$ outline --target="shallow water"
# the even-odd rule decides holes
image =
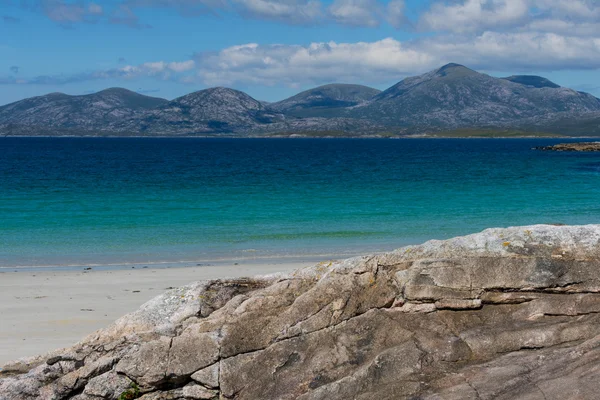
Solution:
[[[192,261],[223,258],[276,257],[351,254],[394,249],[402,245],[472,233],[489,227],[547,223],[583,224],[600,222],[600,154],[540,152],[530,148],[566,141],[553,139],[432,139],[389,140],[357,139],[291,139],[7,138],[0,138],[0,267],[28,266],[110,264]]]

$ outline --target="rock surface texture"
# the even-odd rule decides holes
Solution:
[[[473,235],[407,247],[385,254],[324,263],[286,275],[244,279],[201,282],[167,292],[145,304],[140,310],[95,333],[74,346],[39,358],[14,362],[3,367],[0,377],[0,400],[19,399],[273,399],[596,399],[600,390],[600,226],[537,226],[489,230]]]
[[[546,146],[538,147],[534,148],[538,150],[551,151],[556,151],[563,152],[567,151],[588,152],[596,152],[600,151],[600,142],[581,142],[579,143],[563,143],[551,146]]]

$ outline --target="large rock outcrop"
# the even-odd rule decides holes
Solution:
[[[568,152],[600,152],[600,142],[577,142],[575,143],[562,143],[554,145],[548,146],[535,147],[534,149],[539,150],[547,151]]]
[[[600,226],[537,226],[487,230],[474,235],[402,248],[390,253],[319,264],[290,274],[256,278],[202,282],[166,292],[106,329],[94,333],[75,346],[45,356],[6,365],[0,375],[0,399],[256,399],[594,399],[600,392]]]

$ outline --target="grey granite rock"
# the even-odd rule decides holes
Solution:
[[[0,373],[0,399],[113,399],[134,386],[142,399],[451,399],[595,399],[600,389],[600,226],[538,226],[490,229],[478,234],[402,248],[390,253],[319,264],[287,275],[275,275],[257,278],[201,282],[170,291],[148,302],[138,311],[93,334],[71,348],[5,365]]]

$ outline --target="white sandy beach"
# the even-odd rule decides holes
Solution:
[[[45,353],[52,350],[72,345],[95,330],[105,327],[124,314],[134,311],[143,303],[170,288],[201,280],[258,275],[289,271],[314,264],[314,261],[299,262],[295,260],[251,260],[217,265],[180,268],[107,270],[73,271],[0,272],[0,366],[10,360]]]

